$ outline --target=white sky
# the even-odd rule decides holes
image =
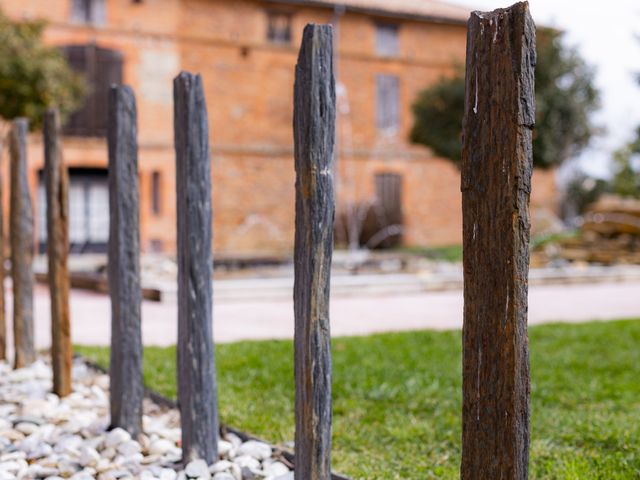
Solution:
[[[640,0],[609,0],[605,2],[598,0],[529,0],[531,12],[536,23],[561,29],[566,32],[565,42],[577,48],[587,63],[596,67],[596,84],[601,93],[601,109],[594,117],[595,122],[606,129],[606,133],[593,141],[591,146],[578,161],[584,170],[595,175],[606,175],[608,171],[608,161],[612,152],[631,139],[635,129],[640,123],[640,86],[634,80],[633,74],[640,71]],[[446,0],[450,3],[454,3],[480,10],[489,10],[508,6],[515,2],[503,2],[499,0]]]

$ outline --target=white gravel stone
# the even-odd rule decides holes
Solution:
[[[10,460],[0,463],[0,471],[6,472],[8,473],[17,474],[19,470],[20,472],[21,466],[21,465],[18,460]]]
[[[40,442],[33,448],[28,451],[27,460],[35,460],[40,458],[47,457],[53,453],[53,449],[50,444]]]
[[[149,447],[149,453],[157,455],[163,455],[175,448],[175,443],[165,439],[159,437],[159,439],[152,441]]]
[[[271,457],[272,453],[272,449],[268,444],[261,442],[253,440],[249,440],[241,445],[237,450],[237,454],[240,456],[244,455],[248,455],[259,460],[263,460]]]
[[[26,435],[30,435],[36,432],[39,428],[36,424],[28,422],[19,422],[15,427],[16,430]]]
[[[71,480],[94,480],[94,478],[92,474],[88,472],[82,471],[75,474],[70,477]]]
[[[68,477],[73,475],[80,470],[80,466],[78,463],[74,462],[68,458],[63,458],[58,461],[57,466],[60,475],[64,477]]]
[[[237,465],[242,468],[245,467],[256,470],[260,468],[260,461],[254,457],[247,455],[243,455],[237,457],[233,459],[233,463]]]
[[[105,440],[105,445],[107,448],[112,447],[116,447],[123,443],[131,440],[131,436],[128,432],[121,428],[117,427],[108,433]]]
[[[198,459],[199,460],[194,460],[188,463],[185,469],[185,473],[188,478],[206,479],[210,479],[211,475],[210,476],[209,468],[207,464],[204,460]]]
[[[230,470],[234,464],[231,461],[227,460],[221,460],[217,462],[210,466],[209,471],[213,474]]]
[[[4,362],[0,361],[0,480],[36,479],[57,480],[192,480],[246,480],[250,479],[275,480],[277,475],[288,472],[287,466],[271,457],[272,447],[262,442],[252,441],[244,442],[236,435],[228,434],[218,442],[219,460],[209,467],[204,461],[190,462],[184,471],[175,469],[181,462],[179,412],[155,404],[146,398],[144,405],[143,432],[135,442],[127,431],[119,428],[107,431],[109,424],[109,377],[96,372],[81,362],[75,361],[73,369],[73,393],[62,399],[51,393],[51,370],[46,362],[40,359],[30,367],[14,371]]]
[[[159,480],[175,480],[177,476],[177,473],[173,470],[168,468],[164,468],[160,471],[159,476]]]
[[[92,467],[96,467],[101,458],[97,450],[89,446],[83,445],[80,449],[80,454],[79,461],[81,465],[86,467],[88,466]]]
[[[281,462],[276,461],[265,466],[263,463],[263,470],[266,476],[277,477],[289,473],[289,468]]]
[[[229,453],[234,447],[232,443],[228,441],[224,440],[219,440],[218,443],[218,454],[222,457],[226,457]]]
[[[132,440],[121,443],[117,447],[117,451],[121,454],[126,457],[131,457],[134,455],[141,453],[141,448],[138,442]]]
[[[238,448],[243,443],[241,439],[236,435],[232,433],[230,433],[226,436],[226,440],[230,442],[235,447],[233,448]]]
[[[274,478],[273,480],[294,480],[294,473],[295,472],[291,471],[290,472],[280,476]]]
[[[111,447],[102,450],[101,455],[103,458],[112,459],[117,455],[117,452],[115,448]]]
[[[236,480],[236,476],[235,478],[232,474],[225,472],[218,472],[220,473],[216,473],[213,477],[213,480]]]
[[[245,480],[254,480],[263,479],[264,477],[259,470],[252,469],[248,467],[242,467],[242,479]]]

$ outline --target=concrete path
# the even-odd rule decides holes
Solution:
[[[452,329],[462,327],[462,293],[458,289],[449,291],[402,294],[383,294],[360,296],[335,296],[332,300],[332,332],[334,336],[361,335],[378,332],[424,329]],[[640,317],[640,282],[542,286],[530,286],[530,324],[559,321],[574,322]],[[214,334],[216,342],[228,342],[249,339],[293,338],[293,309],[291,300],[282,299],[264,300],[250,300],[246,299],[217,301],[214,307]],[[110,307],[108,296],[82,291],[73,291],[71,305],[73,342],[79,344],[108,345],[110,340]],[[170,300],[159,303],[145,301],[143,305],[143,338],[146,345],[168,345],[176,343],[176,303]],[[36,339],[38,347],[47,347],[50,342],[49,296],[46,287],[39,285],[36,289],[35,315],[36,321]],[[11,305],[10,296],[6,302]]]

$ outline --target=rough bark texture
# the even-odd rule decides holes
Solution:
[[[468,25],[465,114],[463,124],[462,177],[464,264],[463,388],[463,441],[461,479],[526,479],[528,474],[529,422],[529,366],[527,328],[528,291],[529,203],[532,168],[532,130],[534,123],[535,28],[526,3],[519,3],[509,8],[487,13],[472,12]]]
[[[28,121],[22,118],[14,120],[11,135],[10,147],[11,163],[10,224],[12,274],[13,284],[13,314],[15,357],[15,368],[21,368],[34,362],[35,356],[33,312],[33,294],[34,276],[32,267],[34,251],[34,233],[32,201],[30,195],[27,172],[27,151],[26,144],[28,132]]]
[[[178,398],[181,415],[183,462],[199,458],[211,463],[217,459],[218,419],[217,396],[212,329],[212,235],[211,168],[206,105],[200,76],[182,72],[174,81],[174,126],[176,157],[178,278]]]
[[[110,376],[110,389],[111,427],[122,427],[136,437],[141,430],[143,395],[141,320],[141,294],[139,244],[139,205],[137,129],[135,96],[128,86],[113,86],[109,94],[109,118],[108,131],[109,165],[110,229],[108,252],[109,258],[108,265],[109,289],[111,298],[112,318]]]
[[[2,168],[0,167],[0,360],[5,360],[7,357],[7,337],[5,299],[5,288],[4,284],[5,276],[5,270],[4,266],[5,254],[4,219],[4,203],[2,200],[4,197],[4,180],[2,174]],[[0,146],[0,166],[2,165],[2,149]],[[4,141],[0,138],[0,142]]]
[[[72,387],[71,369],[72,363],[72,352],[69,310],[69,291],[70,283],[68,267],[69,236],[68,203],[68,175],[62,159],[60,142],[60,122],[57,110],[50,110],[45,114],[44,125],[44,143],[47,210],[47,232],[48,276],[51,304],[51,321],[52,341],[51,352],[53,372],[53,392],[61,397],[70,394]]]
[[[295,312],[295,381],[296,391],[295,480],[327,480],[331,478],[330,464],[332,411],[331,396],[331,380],[332,376],[329,309],[330,276],[333,241],[334,199],[332,176],[332,165],[335,136],[335,88],[332,64],[332,26],[309,25],[305,28],[297,65],[294,96],[294,124],[296,191],[294,308]]]

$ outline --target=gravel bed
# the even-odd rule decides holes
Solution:
[[[75,360],[73,368],[73,393],[62,399],[52,393],[51,367],[45,360],[40,359],[28,368],[12,370],[7,363],[0,362],[0,480],[19,479],[39,479],[58,480],[62,478],[77,480],[102,479],[178,480],[195,479],[236,480],[293,480],[293,473],[286,459],[265,443],[253,440],[243,441],[231,432],[219,441],[220,460],[209,466],[202,460],[190,462],[183,470],[181,462],[179,415],[177,410],[156,404],[147,398],[144,403],[143,434],[136,440],[120,428],[109,430],[109,377],[91,368],[80,360]]]

